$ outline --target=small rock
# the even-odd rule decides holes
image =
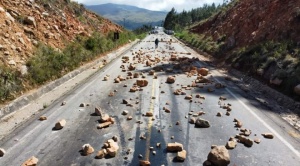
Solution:
[[[143,158],[143,155],[141,154],[138,155],[139,158]]]
[[[177,154],[176,159],[180,161],[184,161],[186,158],[186,150],[184,150],[177,152]]]
[[[41,121],[47,120],[47,117],[46,116],[42,116],[38,119]]]
[[[228,141],[226,145],[226,148],[229,149],[234,149],[236,147],[237,143],[234,141]]]
[[[128,104],[129,102],[127,100],[123,99],[122,103],[124,104]]]
[[[161,143],[157,143],[156,146],[157,148],[161,147]]]
[[[196,119],[192,117],[191,119],[190,117],[189,123],[191,124],[195,124],[196,120]]]
[[[258,144],[262,141],[258,138],[255,138],[254,141],[254,142]]]
[[[127,115],[129,112],[130,111],[124,110],[122,113],[122,115]]]
[[[156,155],[156,151],[153,151],[152,154],[155,155]]]
[[[118,142],[118,137],[116,135],[111,138],[116,142]]]
[[[104,158],[107,154],[107,153],[106,149],[102,149],[99,151],[98,152],[96,156],[96,158],[100,159]]]
[[[264,133],[261,135],[265,137],[263,138],[273,139],[274,137],[275,136],[271,133]]]
[[[78,106],[81,107],[85,107],[87,105],[84,103],[82,103]]]
[[[3,157],[5,155],[6,151],[4,149],[0,148],[0,157]]]
[[[64,101],[61,103],[61,107],[62,106],[66,105],[66,101]]]
[[[105,122],[98,125],[97,128],[100,129],[108,127],[113,123],[109,121],[107,122]]]
[[[55,124],[55,129],[58,130],[62,129],[65,125],[66,124],[66,120],[64,119],[63,119],[59,121]]]
[[[177,120],[176,125],[179,125],[181,123],[178,121]]]
[[[167,151],[172,152],[182,151],[183,149],[183,145],[179,143],[175,142],[176,143],[168,143],[167,146]]]
[[[213,165],[218,166],[224,166],[229,165],[230,161],[230,156],[228,151],[225,146],[216,146],[216,147],[212,149],[208,155],[207,160],[211,162]]]
[[[21,166],[37,166],[38,160],[36,157],[33,156],[31,157],[22,164]]]
[[[150,166],[151,165],[150,161],[144,160],[140,160],[139,163],[140,166]],[[142,157],[138,156],[140,157],[138,158],[144,158]]]
[[[175,81],[175,77],[170,76],[168,77],[166,82],[169,83],[174,83]]]
[[[221,117],[222,115],[221,111],[220,113],[219,111],[216,116]]]
[[[83,152],[81,153],[85,156],[88,155],[94,152],[94,148],[89,144],[84,144],[82,147]]]
[[[210,125],[209,121],[206,120],[201,118],[198,118],[195,123],[195,126],[201,128],[206,128],[210,127]]]
[[[147,118],[148,117],[152,117],[153,115],[153,113],[149,111],[147,112],[146,113]]]
[[[174,136],[171,136],[171,139],[174,139]]]
[[[127,119],[128,120],[132,120],[133,119],[132,116],[128,116]]]

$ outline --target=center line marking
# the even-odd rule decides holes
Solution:
[[[149,117],[148,122],[148,135],[146,141],[146,146],[145,159],[149,161],[150,149],[149,151],[151,136],[152,126],[153,120],[152,122],[152,118]],[[150,110],[149,110],[153,115],[154,117],[154,108],[155,98],[153,98],[155,95],[155,89],[157,81],[156,79],[153,79],[152,89],[151,96],[150,106]]]

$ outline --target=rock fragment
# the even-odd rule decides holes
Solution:
[[[177,159],[179,161],[184,161],[186,158],[186,150],[184,150],[177,152],[176,160]]]
[[[195,123],[195,127],[204,128],[209,128],[210,126],[209,120],[208,122],[207,120],[200,118],[198,118]]]
[[[271,133],[264,133],[261,135],[265,137],[263,138],[273,139],[274,137],[275,136]]]
[[[107,150],[106,149],[102,149],[99,151],[98,152],[96,156],[96,158],[100,159],[104,158],[107,154]]]
[[[38,119],[41,121],[47,120],[47,117],[46,116],[42,116]]]
[[[33,156],[31,157],[22,164],[21,166],[37,166],[38,160],[36,157]]]
[[[3,157],[5,155],[6,151],[4,149],[0,148],[0,157]]]
[[[171,84],[172,83],[176,82],[175,81],[175,77],[170,76],[168,77],[166,82]]]
[[[213,148],[208,155],[207,160],[211,162],[213,165],[218,166],[224,166],[229,165],[230,161],[230,155],[228,151],[225,146],[217,146]]]
[[[226,145],[226,148],[229,149],[234,149],[236,147],[237,143],[234,141],[228,141]]]
[[[113,123],[109,121],[107,122],[105,122],[98,125],[97,128],[100,129],[108,127]]]
[[[167,146],[167,151],[172,152],[176,152],[184,150],[183,149],[183,145],[179,143],[175,142],[176,143],[168,143]]]
[[[146,160],[140,160],[139,163],[140,166],[150,166],[151,165],[150,161]]]
[[[137,86],[144,87],[148,85],[148,81],[144,79],[138,79],[140,80],[136,80],[136,82]]]
[[[60,130],[61,129],[65,126],[66,122],[66,121],[67,120],[63,119],[61,120],[56,123],[54,128],[56,129],[54,130]]]
[[[82,147],[82,155],[86,156],[94,152],[94,148],[89,144],[84,144]]]

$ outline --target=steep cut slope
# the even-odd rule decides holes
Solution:
[[[207,20],[191,28],[190,31],[201,36],[205,41],[204,46],[204,50],[213,54],[223,62],[226,62],[234,67],[260,79],[282,92],[291,96],[300,101],[300,31],[299,27],[300,19],[300,0],[234,0],[221,11]]]
[[[0,63],[4,64],[8,64],[12,66],[16,66],[24,64],[28,58],[32,56],[35,46],[40,42],[50,46],[58,50],[64,48],[66,44],[74,40],[77,35],[88,36],[97,31],[101,33],[105,33],[118,30],[121,31],[121,27],[89,11],[85,10],[84,6],[78,4],[67,0],[51,0],[47,1],[41,0],[4,0],[6,1],[0,1],[0,56],[1,58]]]
[[[228,45],[232,47],[237,46],[239,47],[267,40],[292,40],[296,42],[300,42],[300,29],[298,28],[300,21],[300,1],[296,0],[273,0],[275,1],[267,0],[242,0],[235,3],[233,7],[229,8],[226,12],[220,12],[212,18],[199,26],[194,27],[191,31],[197,33],[205,33],[211,35],[215,41],[216,40],[223,36],[226,36]]]
[[[144,25],[147,25],[152,24],[152,26],[159,25],[161,25],[167,14],[167,12],[157,11],[153,11],[128,5],[123,5],[108,3],[109,4],[95,5],[87,6],[87,8],[103,16],[104,17],[109,19],[123,26],[125,25],[125,28],[133,30]]]

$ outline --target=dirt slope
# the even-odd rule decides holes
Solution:
[[[229,47],[250,45],[259,42],[267,40],[292,40],[296,42],[300,42],[300,31],[299,27],[300,19],[300,0],[240,0],[225,12],[221,12],[206,22],[195,27],[190,31],[197,33],[205,33],[213,36],[214,41],[225,36]]]
[[[78,35],[89,36],[95,31],[106,33],[117,30],[122,31],[121,27],[91,12],[86,10],[83,6],[69,0],[0,0],[0,64],[10,65],[12,67],[16,67],[26,63],[26,61],[33,53],[35,46],[40,42],[47,44],[54,48],[59,49],[63,48],[66,43],[70,42]]]

